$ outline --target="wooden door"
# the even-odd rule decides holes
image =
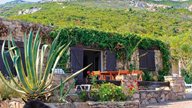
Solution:
[[[71,71],[74,73],[83,68],[83,48],[73,47],[70,48],[70,53],[71,67]],[[83,81],[83,73],[79,74],[76,78],[77,81]]]
[[[108,50],[106,52],[106,70],[109,71],[113,71],[117,70],[116,67],[116,57],[115,53]]]

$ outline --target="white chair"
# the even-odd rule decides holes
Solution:
[[[89,84],[80,84],[82,85],[77,85],[76,87],[76,91],[77,91],[79,87],[81,91],[85,91],[89,92],[91,89],[91,85]]]
[[[56,68],[53,72],[55,73],[53,74],[60,74],[65,75],[65,74],[64,70],[60,68]]]
[[[185,87],[188,88],[192,89],[192,84],[187,84],[185,81],[184,84],[185,82]]]

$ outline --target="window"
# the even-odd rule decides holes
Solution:
[[[144,50],[140,49],[139,52],[139,62],[140,66],[139,64],[140,69],[144,70],[155,71],[155,55],[154,50]]]

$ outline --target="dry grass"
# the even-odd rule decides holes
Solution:
[[[13,90],[8,87],[2,82],[0,82],[0,100],[4,100],[9,99],[10,100],[12,98],[20,98],[23,96],[21,94]],[[9,83],[12,87],[16,87],[12,81],[9,82]]]

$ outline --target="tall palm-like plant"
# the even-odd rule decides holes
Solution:
[[[11,37],[8,41],[7,46],[8,44],[8,49],[9,50],[5,51],[5,46],[6,42],[5,40],[2,46],[2,52],[1,50],[2,55],[2,58],[7,71],[10,78],[18,88],[15,88],[11,87],[1,72],[0,73],[0,77],[3,82],[9,87],[14,90],[25,95],[29,99],[33,99],[52,91],[60,86],[60,85],[53,87],[50,89],[47,88],[51,85],[53,76],[53,72],[55,69],[59,60],[63,54],[68,50],[69,44],[65,45],[58,45],[58,43],[59,33],[52,43],[51,46],[47,45],[48,44],[41,45],[41,40],[39,35],[39,31],[37,32],[34,41],[33,38],[33,34],[32,30],[31,30],[28,36],[28,40],[26,34],[24,36],[24,58],[25,62],[22,62],[21,53],[18,47],[17,47],[13,37]],[[6,58],[7,53],[9,53],[14,66],[17,74],[17,77],[18,81],[15,80],[14,76],[11,71],[8,61],[7,56]],[[65,79],[61,84],[66,82],[73,78],[90,66],[88,66],[83,69],[82,69]],[[46,59],[46,63],[44,62]]]

